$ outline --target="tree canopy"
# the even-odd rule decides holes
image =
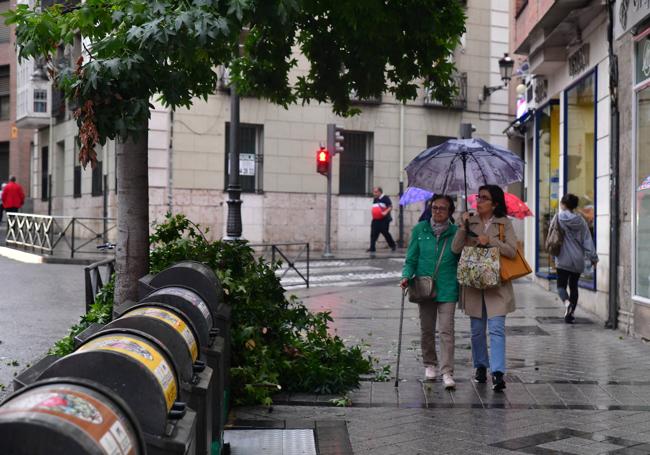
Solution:
[[[81,3],[70,1],[41,10],[22,5],[7,13],[7,23],[15,24],[20,57],[45,57],[49,63],[50,74],[76,108],[74,113],[80,130],[80,159],[83,164],[94,161],[94,145],[110,139],[126,140],[141,131],[149,116],[149,100],[157,95],[166,106],[190,107],[194,98],[206,98],[215,91],[218,65],[228,65],[231,77],[239,92],[263,98],[285,107],[294,102],[331,102],[336,113],[343,115],[351,114],[350,95],[353,90],[359,98],[371,98],[390,91],[401,101],[416,98],[418,85],[426,84],[436,99],[447,103],[455,91],[452,78],[454,67],[449,58],[464,31],[464,12],[457,0],[86,0]],[[82,56],[67,68],[56,64],[56,53],[59,45],[71,45],[82,36]],[[290,81],[290,73],[297,66],[296,53],[302,54],[310,64],[308,72]]]

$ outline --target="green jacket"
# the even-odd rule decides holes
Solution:
[[[436,278],[437,302],[458,302],[459,290],[457,280],[457,268],[460,255],[453,253],[451,249],[452,241],[459,227],[453,224],[437,239],[434,234],[429,221],[425,220],[420,222],[413,228],[405,262],[402,273],[403,278],[411,278],[415,276],[432,276],[443,244],[447,240]]]

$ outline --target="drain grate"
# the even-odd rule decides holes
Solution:
[[[256,455],[260,454],[271,455],[317,455],[313,430],[305,429],[284,430],[274,429],[254,429],[249,430],[226,430],[224,433],[224,442],[230,444],[230,455]]]

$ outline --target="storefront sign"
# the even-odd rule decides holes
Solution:
[[[622,0],[617,3],[617,10],[615,15],[614,28],[614,33],[615,39],[617,39],[641,22],[650,14],[650,0]]]
[[[568,61],[569,75],[574,76],[581,73],[588,67],[589,63],[589,43],[584,43],[579,49],[569,56]]]

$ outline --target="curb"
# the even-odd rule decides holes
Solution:
[[[0,246],[0,256],[25,263],[40,264],[57,264],[80,265],[90,265],[106,258],[107,257],[86,258],[88,259],[78,258],[68,258],[46,255],[41,255],[20,250],[8,247]]]

